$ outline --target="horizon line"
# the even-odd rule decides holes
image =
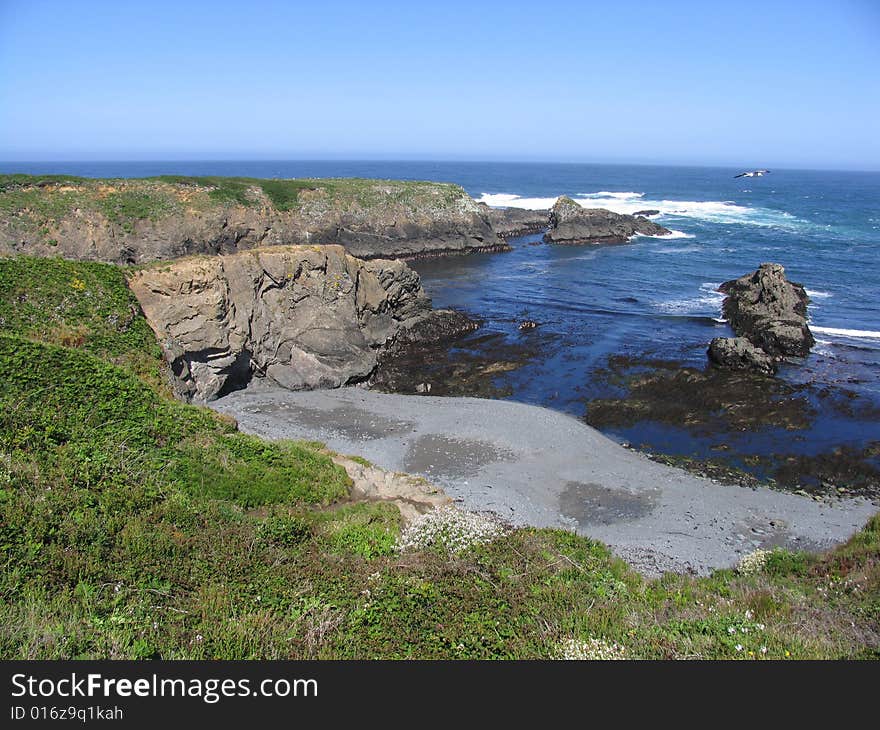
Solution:
[[[0,167],[7,165],[34,165],[107,164],[224,163],[280,163],[303,162],[338,163],[413,163],[436,164],[505,164],[534,165],[664,167],[711,169],[754,169],[751,165],[685,163],[679,162],[610,162],[514,159],[509,158],[499,159],[407,157],[307,157],[251,157],[137,158],[24,159],[0,160]],[[833,172],[880,173],[880,167],[862,168],[795,166],[784,164],[771,166],[765,169],[800,171]]]

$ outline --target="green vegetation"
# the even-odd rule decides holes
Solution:
[[[19,258],[0,260],[0,618],[0,658],[367,658],[532,658],[557,656],[567,640],[597,640],[637,658],[879,658],[880,646],[880,518],[875,518],[846,545],[824,556],[775,550],[753,574],[719,571],[707,578],[671,575],[655,581],[643,580],[599,543],[559,530],[520,529],[451,556],[435,551],[397,553],[400,514],[390,503],[350,503],[348,478],[316,444],[265,442],[243,434],[211,411],[176,402],[166,395],[157,345],[126,287],[122,271],[109,265]]]
[[[23,257],[0,259],[0,332],[71,348],[77,348],[132,371],[153,385],[160,386],[164,381],[161,350],[143,315],[136,299],[127,287],[123,270],[106,264]]]
[[[272,179],[237,177],[168,175],[149,178],[95,179],[63,175],[38,176],[15,174],[0,176],[0,216],[11,219],[37,233],[42,240],[52,246],[54,228],[75,211],[100,213],[111,223],[130,234],[139,220],[159,220],[187,209],[205,210],[218,206],[236,205],[254,207],[266,205],[266,198],[277,211],[291,211],[302,205],[301,194],[307,190],[322,200],[344,206],[370,207],[380,204],[397,203],[425,209],[438,204],[449,205],[466,193],[457,185],[426,182],[392,181],[349,178],[305,179]]]

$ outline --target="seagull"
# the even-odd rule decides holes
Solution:
[[[734,178],[747,177],[759,177],[764,175],[770,172],[769,170],[765,170],[757,170],[744,172],[734,176]]]

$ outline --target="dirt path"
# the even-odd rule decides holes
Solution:
[[[735,564],[741,555],[760,547],[783,546],[795,549],[821,550],[848,538],[880,507],[860,498],[818,503],[810,498],[761,488],[753,489],[718,484],[654,462],[627,450],[572,417],[544,408],[504,401],[381,394],[356,388],[302,392],[260,386],[228,395],[212,406],[237,418],[242,430],[266,437],[320,440],[339,453],[360,455],[385,469],[423,475],[468,510],[492,510],[514,524],[567,528],[605,542],[643,574],[656,575],[666,570],[701,573]]]

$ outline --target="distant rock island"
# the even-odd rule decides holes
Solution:
[[[560,196],[552,209],[533,210],[510,207],[504,208],[490,208],[481,203],[496,233],[505,240],[521,236],[539,233],[545,233],[543,240],[547,243],[574,245],[601,243],[625,243],[637,235],[668,235],[670,230],[648,220],[645,216],[658,214],[660,210],[646,210],[632,215],[620,214],[601,208],[585,208],[568,196]]]
[[[605,243],[625,243],[638,234],[657,236],[671,234],[669,230],[641,216],[626,215],[599,208],[585,208],[569,197],[560,196],[549,213],[549,229],[544,236],[544,241],[548,243],[570,245]]]

